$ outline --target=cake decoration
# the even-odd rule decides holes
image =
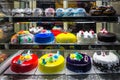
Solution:
[[[80,30],[77,34],[77,39],[78,43],[95,43],[97,37],[93,30],[91,29],[89,32],[87,31]]]
[[[40,27],[35,27],[33,26],[29,28],[30,33],[34,34],[38,33],[43,30],[43,27],[39,26]]]
[[[39,59],[39,63],[38,68],[41,72],[46,73],[55,73],[60,71],[63,70],[64,66],[64,61],[65,61],[63,56],[60,54],[60,51],[57,51],[57,53],[49,53],[44,55]]]
[[[59,57],[60,56],[60,52],[58,50],[56,54],[49,53],[47,58],[46,59],[42,59],[42,64],[44,65],[48,63],[52,63],[56,61]]]
[[[58,26],[54,26],[51,31],[54,35],[55,36],[56,36],[62,32],[62,28]]]
[[[87,55],[82,53],[76,52],[72,53],[71,53],[67,56],[66,61],[66,65],[67,69],[71,70],[71,71],[79,73],[77,72],[86,72],[90,70],[91,68],[91,58]]]
[[[26,52],[28,53],[24,53],[21,55],[20,56],[18,60],[17,64],[22,64],[22,63],[31,59],[32,59],[32,57],[30,53],[30,51]]]
[[[38,64],[38,56],[35,54],[30,52],[32,51],[28,50],[27,54],[26,52],[16,56],[12,59],[10,68],[11,68],[12,71],[18,73],[24,73],[32,70],[36,68]]]

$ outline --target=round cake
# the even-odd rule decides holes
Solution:
[[[52,8],[49,8],[45,9],[45,16],[48,17],[54,17],[55,13],[55,10]]]
[[[95,9],[97,8],[93,8],[90,10],[90,14],[93,16],[101,16],[102,14],[102,10],[97,9],[99,8]]]
[[[65,10],[63,8],[60,8],[56,9],[56,16],[59,17],[63,17],[64,15]]]
[[[43,30],[39,33],[35,34],[35,42],[38,43],[53,43],[55,38],[52,32],[48,30]]]
[[[33,34],[35,34],[41,32],[43,29],[43,27],[35,27],[33,26],[29,28],[29,32]]]
[[[76,11],[72,8],[69,8],[65,9],[65,17],[72,17],[74,15],[74,11]]]
[[[34,42],[34,38],[33,34],[29,33],[29,31],[26,31],[22,30],[20,31],[16,34],[12,36],[11,41],[12,44],[17,43],[21,43],[19,44],[26,43],[33,43]]]
[[[54,73],[62,71],[64,69],[64,65],[65,61],[63,56],[59,54],[61,53],[58,51],[56,52],[58,53],[49,53],[42,56],[39,60],[38,67],[41,72],[46,73]]]
[[[38,56],[35,54],[33,54],[28,51],[28,53],[23,53],[13,58],[11,62],[11,69],[13,72],[20,73],[24,73],[32,70],[36,68],[38,64]]]
[[[75,17],[86,16],[86,10],[83,8],[76,8],[74,12],[74,15]]]
[[[107,6],[107,9],[103,11],[103,15],[110,16],[112,16],[116,14],[116,13],[115,9],[111,6]]]
[[[31,17],[33,12],[32,9],[28,8],[25,8],[24,11],[24,16],[27,17]]]
[[[54,35],[55,36],[56,36],[62,32],[62,28],[57,26],[54,26],[51,31]]]
[[[97,34],[98,40],[98,41],[105,42],[115,42],[116,40],[116,35],[113,33],[109,32],[105,29],[103,29]]]
[[[37,8],[33,9],[33,16],[35,17],[39,17],[43,15],[43,10],[40,8]]]
[[[56,42],[59,43],[76,43],[77,41],[77,39],[75,35],[71,33],[65,32],[63,33],[61,33],[56,36]]]
[[[88,55],[76,52],[74,53],[72,53],[67,56],[66,61],[66,65],[67,69],[68,69],[74,72],[86,72],[90,70],[91,68],[91,60],[89,56]]]
[[[93,56],[93,64],[100,70],[104,72],[117,71],[119,71],[120,63],[120,61],[117,55],[113,54],[115,53],[111,51],[96,51]]]
[[[78,43],[95,43],[96,39],[97,39],[97,35],[95,34],[93,30],[88,31],[90,32],[87,31],[83,32],[85,31],[81,30],[77,33],[77,39]]]
[[[24,14],[24,9],[13,9],[12,12],[12,16],[15,17],[23,17],[24,16],[23,12]]]

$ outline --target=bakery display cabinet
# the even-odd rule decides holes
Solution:
[[[120,13],[119,9],[120,1],[116,0],[1,0],[0,3],[0,79],[11,80],[27,79],[40,80],[80,80],[78,79],[85,80],[107,80],[107,79],[111,80],[115,79],[119,80],[120,68],[120,34],[119,30],[120,22]]]

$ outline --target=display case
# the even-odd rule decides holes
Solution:
[[[119,29],[120,23],[120,13],[119,9],[120,1],[118,0],[1,0],[0,3],[0,47],[1,51],[6,51],[8,55],[9,54],[13,56],[12,57],[10,56],[4,63],[0,64],[0,67],[3,66],[0,70],[2,70],[1,74],[0,79],[15,80],[21,79],[46,80],[80,80],[78,79],[85,80],[108,80],[106,79],[113,80],[119,80],[120,68],[120,31],[119,33],[120,27]],[[60,54],[65,58],[64,69],[60,72],[47,74],[49,73],[43,73],[39,71],[37,67],[33,70],[29,72],[21,73],[16,73],[11,70],[11,64],[10,64],[13,58],[14,57],[23,53],[29,51],[29,50],[34,53],[40,58],[47,53],[55,53],[60,50]],[[67,68],[67,58],[71,53],[75,53],[76,52],[87,54],[90,58],[91,65],[92,65],[90,70],[86,72],[81,71],[77,73],[72,71]],[[104,71],[100,71],[99,68],[96,67],[94,63],[94,54],[97,53],[101,52],[105,52],[106,56],[109,51],[109,54],[114,53],[118,58],[119,59],[114,62],[115,63],[119,62],[117,66],[117,71],[115,71],[114,64],[112,68],[114,69],[111,71],[106,72],[106,68],[105,66]],[[48,38],[44,39],[42,34],[42,38],[41,41],[36,38],[38,33],[45,33],[49,30],[48,34],[52,32],[52,38]],[[105,43],[104,41],[100,41],[101,39],[98,35],[99,32],[106,33],[111,32],[113,36],[109,35],[104,37]],[[114,55],[109,59],[111,63],[108,61],[111,65],[113,60],[115,59],[112,59]],[[56,34],[52,31],[55,27],[56,28],[55,30],[59,30],[54,32],[58,33],[57,32],[60,34]],[[55,35],[57,35],[61,34],[61,33],[65,34],[59,37]],[[53,39],[54,38],[53,42],[48,42]],[[66,35],[67,33],[71,33],[67,36]],[[29,31],[31,35],[27,35],[29,34]],[[4,66],[8,66],[4,68],[3,69]],[[115,40],[116,41],[112,41],[110,40]],[[23,36],[20,35],[22,34]],[[11,54],[13,53],[14,55]],[[105,57],[104,60],[106,59]]]

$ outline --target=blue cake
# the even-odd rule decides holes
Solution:
[[[77,17],[81,16],[79,17],[83,16],[86,16],[86,10],[83,8],[76,8],[74,12],[74,16],[79,16]]]
[[[71,71],[79,73],[77,72],[86,72],[90,70],[91,68],[91,60],[89,56],[85,54],[80,54],[82,53],[74,52],[76,53],[72,53],[67,56],[66,61],[66,65],[67,69],[71,70]]]
[[[59,17],[63,17],[64,15],[65,10],[63,8],[60,8],[56,9],[56,16]]]
[[[64,16],[67,17],[73,17],[74,13],[74,8],[67,8],[65,11],[65,12]]]
[[[42,30],[41,32],[35,35],[35,42],[38,43],[53,43],[55,38],[53,34],[54,33],[50,33],[52,32],[48,30]]]

